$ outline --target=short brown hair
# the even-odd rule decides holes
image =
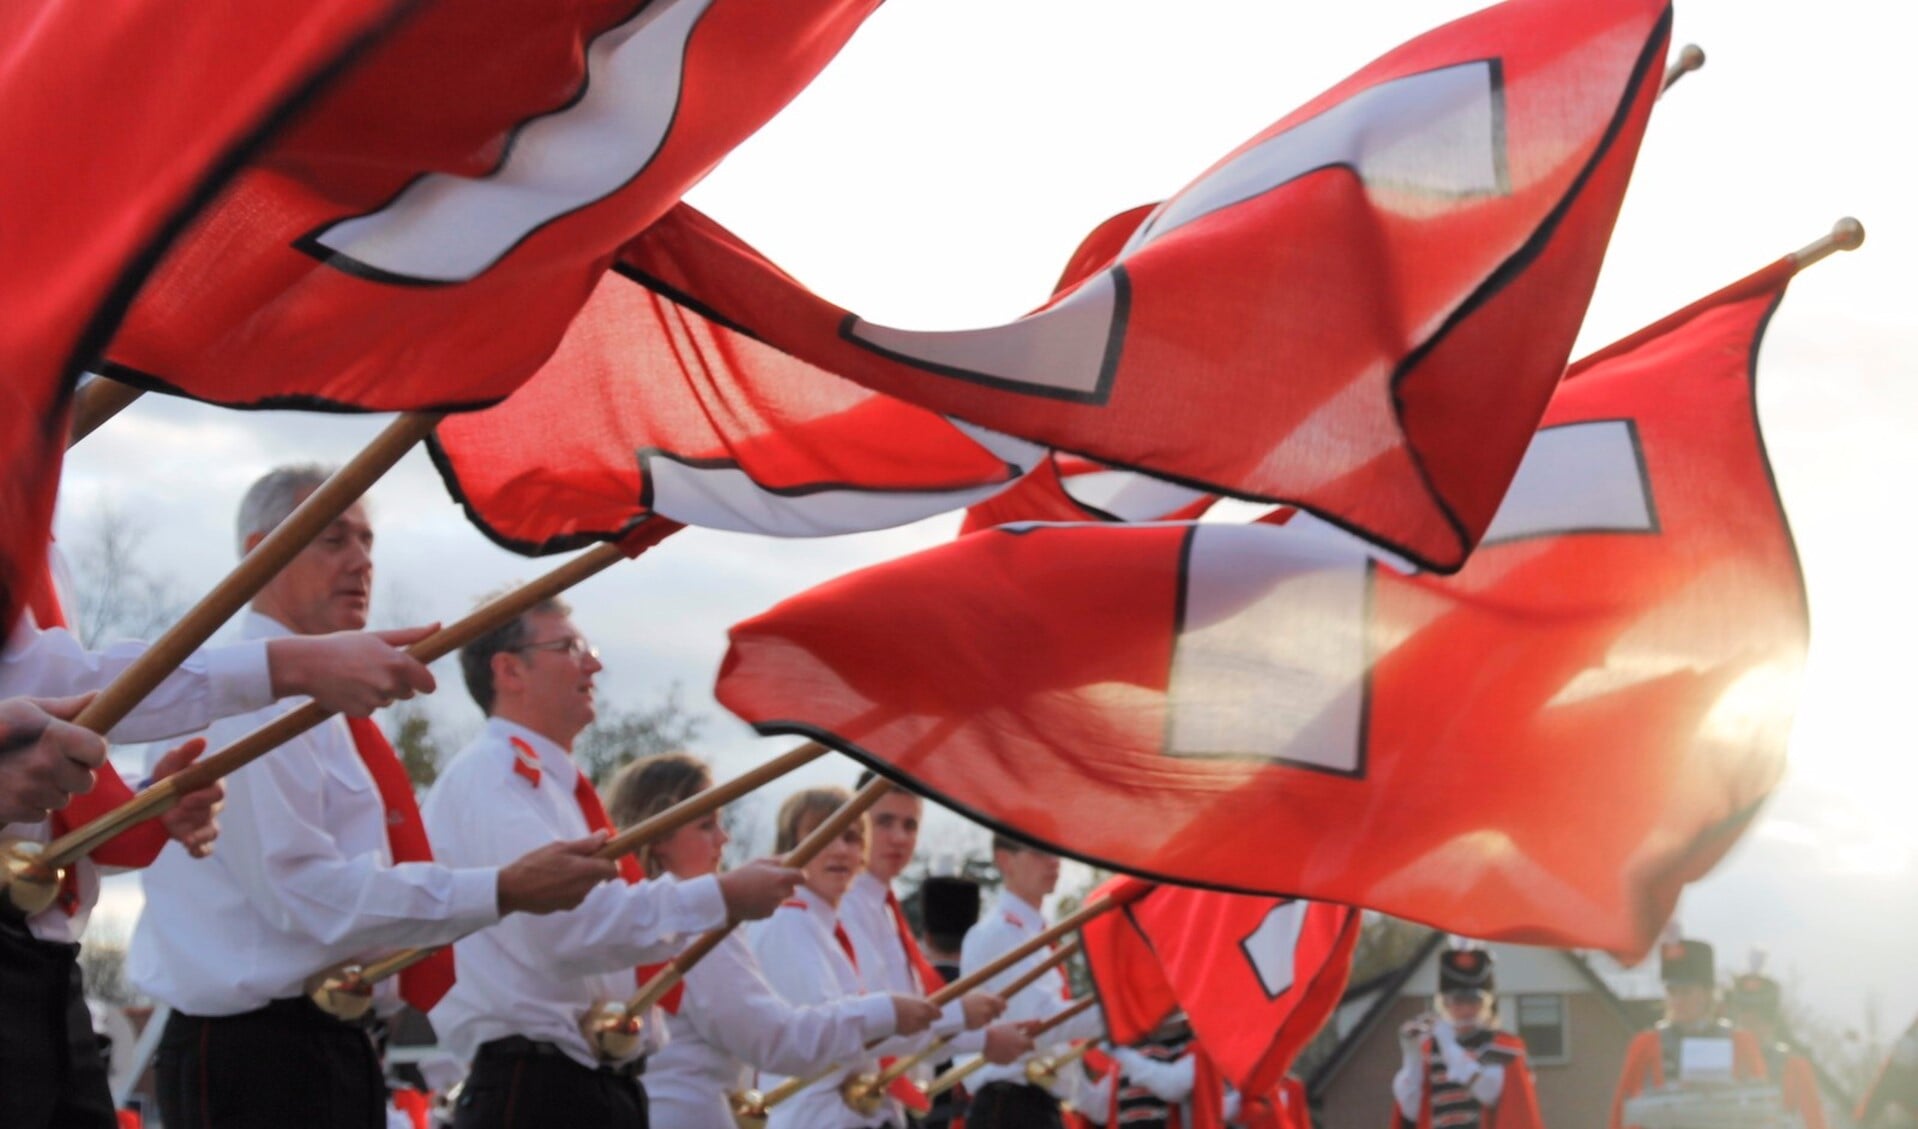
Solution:
[[[851,795],[844,789],[837,787],[815,787],[794,792],[783,802],[777,814],[775,852],[783,856],[793,850],[803,837],[799,829],[811,816],[815,827],[849,800]]]
[[[496,695],[496,691],[491,663],[496,654],[513,652],[529,642],[530,630],[526,623],[528,616],[544,614],[570,616],[572,607],[559,597],[551,597],[536,604],[519,615],[468,643],[459,652],[463,677],[470,694],[485,715],[492,716]],[[513,588],[503,588],[482,598],[475,607],[482,606],[510,593]]]
[[[608,811],[611,821],[622,830],[637,824],[711,788],[712,782],[709,766],[690,754],[674,751],[640,758],[627,765],[617,774],[609,789]],[[648,876],[657,877],[661,870],[648,847],[642,847],[638,856]]]

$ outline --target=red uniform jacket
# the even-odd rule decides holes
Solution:
[[[1523,1041],[1514,1034],[1497,1030],[1488,1045],[1479,1052],[1482,1058],[1497,1057],[1504,1069],[1503,1090],[1496,1105],[1484,1109],[1481,1115],[1483,1129],[1543,1129],[1534,1083]],[[1415,1124],[1415,1129],[1432,1129],[1432,1106],[1431,1079],[1429,1069],[1423,1079],[1423,1089],[1416,1123],[1402,1117],[1395,1100],[1393,1106],[1393,1129]],[[1429,1036],[1421,1045],[1421,1060],[1428,1060],[1433,1052]]]
[[[1624,1121],[1624,1105],[1630,1099],[1665,1084],[1664,1043],[1661,1026],[1639,1033],[1629,1045],[1614,1099],[1609,1129],[1638,1129]],[[1731,1032],[1734,1048],[1734,1077],[1742,1081],[1766,1080],[1767,1073],[1761,1048],[1748,1031],[1736,1030]]]

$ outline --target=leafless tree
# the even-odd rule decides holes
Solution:
[[[150,570],[144,550],[149,531],[142,519],[109,497],[103,497],[80,527],[77,535],[63,546],[71,575],[73,607],[68,609],[72,628],[89,649],[118,638],[152,639],[178,620],[190,602],[175,578]]]

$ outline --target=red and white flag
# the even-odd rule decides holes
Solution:
[[[1119,877],[1089,896],[1146,885],[1147,889],[1119,909],[1089,921],[1081,930],[1089,972],[1100,998],[1110,1040],[1122,1046],[1140,1041],[1175,1010],[1183,1010],[1207,1057],[1241,1093],[1264,1094],[1277,1086],[1292,1062],[1334,1012],[1345,988],[1360,927],[1360,913],[1348,906],[1145,884]]]
[[[234,406],[384,410],[474,407],[503,399],[549,356],[622,244],[669,209],[725,155],[787,103],[829,62],[880,0],[442,0],[423,9],[256,160],[163,263],[110,349],[105,372],[122,380]]]
[[[1151,212],[1117,216],[1097,232],[1067,277],[1084,276],[1040,310],[1006,326],[963,332],[913,332],[876,325],[807,292],[738,239],[690,208],[666,216],[622,252],[626,267],[785,351],[867,386],[984,427],[1217,493],[1298,504],[1428,567],[1454,571],[1483,534],[1556,385],[1580,325],[1660,78],[1670,16],[1664,0],[1509,0],[1409,42],[1260,133]]]
[[[805,732],[912,781],[915,788],[998,829],[1099,864],[1162,880],[1368,906],[1469,936],[1642,954],[1685,883],[1706,871],[1732,843],[1779,778],[1808,635],[1802,579],[1757,429],[1751,386],[1758,338],[1794,267],[1787,259],[1578,366],[1561,387],[1483,544],[1455,577],[1417,573],[1308,515],[1282,525],[1031,525],[994,529],[823,585],[735,628],[717,688],[720,701],[764,732]]]
[[[313,0],[297,5],[204,3],[200,0],[19,0],[0,6],[0,146],[8,173],[0,179],[0,447],[0,631],[14,622],[44,559],[66,439],[66,408],[76,380],[101,351],[158,256],[242,161],[310,98],[337,79],[413,5],[402,0]]]
[[[690,525],[786,537],[834,535],[900,525],[990,498],[1044,459],[1044,449],[954,421],[825,373],[614,272],[605,274],[553,357],[524,385],[499,406],[447,418],[429,442],[447,488],[488,536],[516,552],[566,551],[589,541],[615,539],[654,513]]]

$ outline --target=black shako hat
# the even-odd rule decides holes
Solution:
[[[946,876],[929,876],[923,881],[920,892],[924,928],[928,934],[962,935],[977,922],[981,911],[981,892],[977,882],[966,878]]]
[[[1707,943],[1694,940],[1673,940],[1662,944],[1660,951],[1660,978],[1666,985],[1689,984],[1711,988],[1716,985],[1713,948]]]
[[[1493,963],[1490,952],[1482,949],[1449,949],[1441,952],[1439,966],[1439,990],[1441,994],[1456,991],[1494,991]]]

